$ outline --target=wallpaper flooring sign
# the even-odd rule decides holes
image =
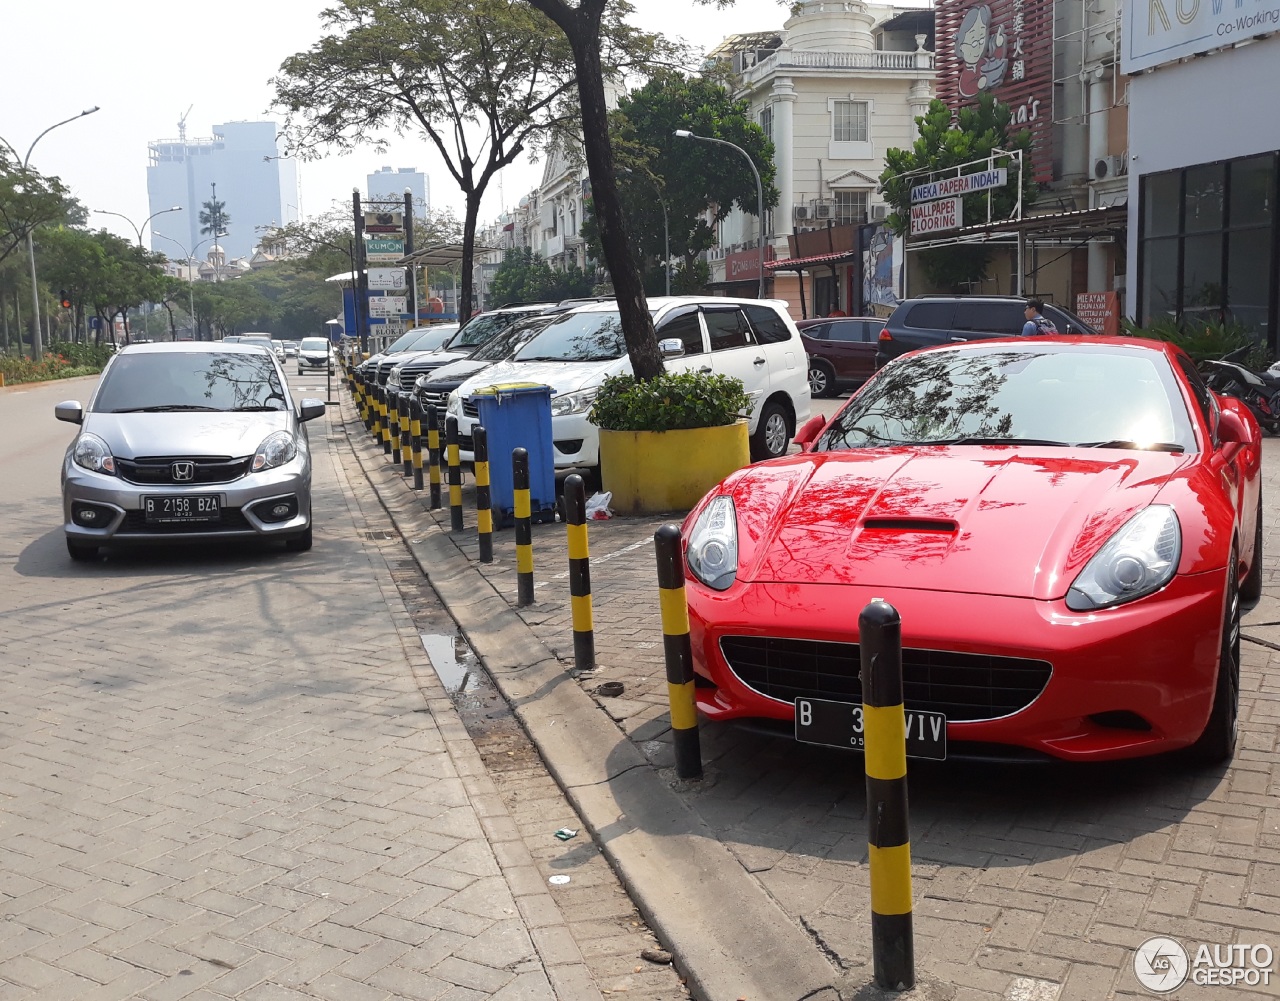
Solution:
[[[963,225],[962,212],[962,200],[959,196],[911,205],[911,236],[916,237],[959,228]]]
[[[1031,166],[1036,181],[1052,181],[1052,156],[1053,0],[938,0],[936,7],[938,96],[954,111],[977,102],[982,95],[989,94],[1012,109],[1011,131],[1026,129],[1033,135]],[[1167,3],[1234,3],[1238,0],[1158,0]]]
[[[1280,31],[1280,0],[1142,0],[1123,4],[1122,48],[1122,71],[1128,74],[1247,40],[1256,35]]]

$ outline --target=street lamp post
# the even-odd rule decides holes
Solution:
[[[764,265],[765,261],[764,238],[763,199],[761,179],[757,168],[749,154],[741,147],[731,142],[716,138],[697,135],[687,130],[675,130],[674,135],[678,137],[698,140],[727,146],[736,150],[747,159],[755,179],[757,198],[759,230],[758,240],[759,256],[759,269],[758,298],[764,299]]]
[[[147,217],[140,228],[126,215],[116,212],[105,210],[92,210],[98,214],[103,214],[110,215],[125,219],[134,229],[137,236],[138,245],[141,249],[143,245],[142,235],[150,221],[159,215],[183,210],[182,206],[174,206],[167,209],[163,209]]]
[[[174,244],[184,251],[188,268],[189,300],[189,310],[191,318],[193,336],[197,336],[194,308],[193,281],[192,276],[194,259],[194,253],[202,244],[210,242],[213,238],[206,239],[195,245],[189,254],[186,249],[181,243],[153,230],[153,235]]]
[[[33,313],[33,334],[32,349],[33,357],[37,359],[42,355],[39,303],[33,235],[30,230],[27,235],[27,241],[32,287]],[[100,110],[99,106],[94,106],[74,116],[51,125],[39,134],[31,144],[25,157],[20,163],[25,172],[29,167],[30,159],[36,145],[44,135],[59,127]],[[17,152],[6,141],[6,144],[17,160]]]

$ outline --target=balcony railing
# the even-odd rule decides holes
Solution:
[[[901,51],[820,51],[798,50],[782,47],[773,50],[752,66],[744,68],[743,77],[749,79],[789,68],[878,71],[933,71],[935,65],[934,54],[926,51],[911,52]]]

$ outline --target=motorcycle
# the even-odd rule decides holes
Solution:
[[[1217,359],[1205,359],[1201,364],[1201,370],[1210,389],[1219,394],[1239,399],[1249,408],[1265,432],[1273,434],[1280,433],[1280,375],[1280,361],[1265,373],[1255,372],[1240,363],[1252,347],[1245,345]]]

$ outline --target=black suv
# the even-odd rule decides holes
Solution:
[[[1003,296],[932,295],[903,300],[891,315],[879,336],[876,363],[877,369],[893,358],[915,349],[954,342],[1021,335],[1024,322],[1025,297]],[[1097,334],[1095,330],[1064,308],[1046,302],[1041,314],[1053,322],[1060,334]]]

